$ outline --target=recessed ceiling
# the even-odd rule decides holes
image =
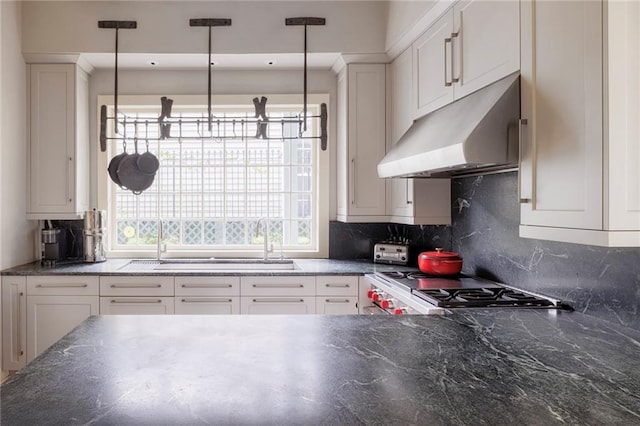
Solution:
[[[212,54],[212,61],[214,69],[302,69],[304,62],[304,55],[300,53],[279,54]],[[202,69],[207,68],[208,60],[208,54],[142,54],[120,53],[118,57],[118,69],[162,69],[169,70]],[[309,69],[330,69],[339,57],[339,53],[310,53],[307,57]],[[114,53],[87,53],[80,56],[96,69],[113,69],[115,58]]]

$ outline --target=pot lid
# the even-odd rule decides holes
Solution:
[[[431,251],[420,253],[428,259],[447,259],[454,260],[461,259],[458,253],[454,252],[448,252],[443,250],[443,248],[436,248],[435,251]]]

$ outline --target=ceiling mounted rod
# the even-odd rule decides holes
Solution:
[[[285,26],[304,26],[304,73],[303,104],[304,102],[303,111],[303,127],[305,132],[307,129],[307,124],[306,120],[307,116],[307,55],[307,26],[311,25],[318,26],[323,26],[327,23],[325,18],[306,17],[299,17],[295,18],[285,18]]]
[[[211,27],[224,26],[232,26],[232,20],[227,18],[197,18],[195,19],[190,19],[190,27],[208,27],[208,118],[208,131],[212,132],[212,106],[211,102],[212,84],[212,74],[211,70],[212,66],[211,56],[212,52],[212,46]]]
[[[100,28],[115,29],[115,61],[114,84],[114,108],[115,112],[114,115],[116,119],[116,123],[114,131],[117,135],[118,131],[117,121],[118,111],[118,33],[119,29],[137,29],[137,21],[112,21],[98,21],[98,27]]]

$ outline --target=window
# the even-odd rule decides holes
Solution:
[[[111,158],[126,149],[128,153],[150,151],[158,157],[161,165],[150,188],[138,196],[114,184],[106,173],[98,176],[101,183],[100,202],[108,212],[110,254],[128,256],[144,252],[155,253],[158,241],[158,219],[162,221],[162,239],[169,256],[193,256],[222,257],[262,255],[264,228],[257,229],[257,221],[264,217],[276,257],[281,251],[288,256],[326,256],[328,235],[328,175],[319,171],[327,169],[327,153],[320,150],[319,139],[294,139],[299,133],[298,124],[286,123],[282,119],[298,116],[302,110],[301,97],[268,96],[269,102],[266,108],[269,121],[267,130],[268,140],[257,138],[254,110],[251,96],[214,97],[212,132],[208,132],[206,98],[173,97],[172,120],[184,120],[184,124],[172,125],[170,139],[159,140],[160,97],[119,97],[119,111],[127,115],[129,121],[119,133],[126,140],[110,140],[107,153],[100,155],[101,164],[107,164]],[[304,137],[319,135],[319,119],[310,119]],[[319,115],[321,101],[310,97],[308,115]],[[132,117],[142,124],[134,128]]]

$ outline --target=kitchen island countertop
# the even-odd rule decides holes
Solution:
[[[578,313],[550,310],[492,309],[488,310],[461,310],[447,316],[92,316],[1,386],[1,424],[372,424],[461,425],[640,424],[640,334]]]

